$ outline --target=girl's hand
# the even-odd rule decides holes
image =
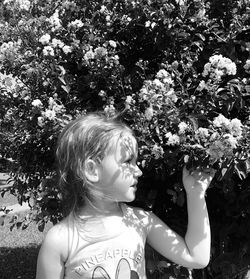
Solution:
[[[205,194],[206,189],[207,189],[211,182],[214,176],[215,172],[215,170],[211,168],[201,169],[192,170],[188,171],[184,165],[182,178],[183,180],[183,184],[187,194],[195,192],[197,192],[200,194]]]

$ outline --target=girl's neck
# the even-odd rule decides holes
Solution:
[[[116,202],[110,202],[99,200],[91,201],[88,199],[86,199],[83,207],[79,209],[79,216],[104,216],[117,215],[121,215],[122,210],[121,209],[120,203]]]

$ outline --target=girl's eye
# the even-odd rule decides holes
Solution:
[[[124,162],[126,164],[130,164],[132,161],[132,159],[129,159]]]

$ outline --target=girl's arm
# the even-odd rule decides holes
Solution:
[[[64,279],[64,262],[66,261],[67,247],[67,236],[65,235],[66,229],[62,228],[60,224],[58,224],[51,228],[48,232],[44,240],[40,249],[37,262],[37,266],[36,279]]]
[[[178,264],[190,268],[204,268],[209,262],[211,241],[209,220],[207,210],[205,199],[205,192],[213,177],[214,171],[210,169],[204,172],[199,171],[195,171],[190,174],[185,167],[183,170],[183,183],[186,190],[187,198],[188,222],[188,226],[185,238],[183,238],[177,234],[172,230],[154,214],[151,213],[149,231],[147,241],[153,248],[165,257]]]

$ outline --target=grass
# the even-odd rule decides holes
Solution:
[[[4,219],[4,225],[0,227],[0,279],[35,279],[37,257],[41,243],[47,230],[51,227],[51,224],[47,224],[43,233],[38,230],[35,223],[30,224],[25,230],[14,228],[11,232],[10,228],[11,224],[9,222],[11,218],[11,214],[10,216],[0,217],[0,218]],[[0,198],[0,206],[5,205],[12,205],[16,203],[16,198],[12,195],[6,193],[3,198]],[[18,214],[20,218],[24,217],[27,212],[22,212]]]

